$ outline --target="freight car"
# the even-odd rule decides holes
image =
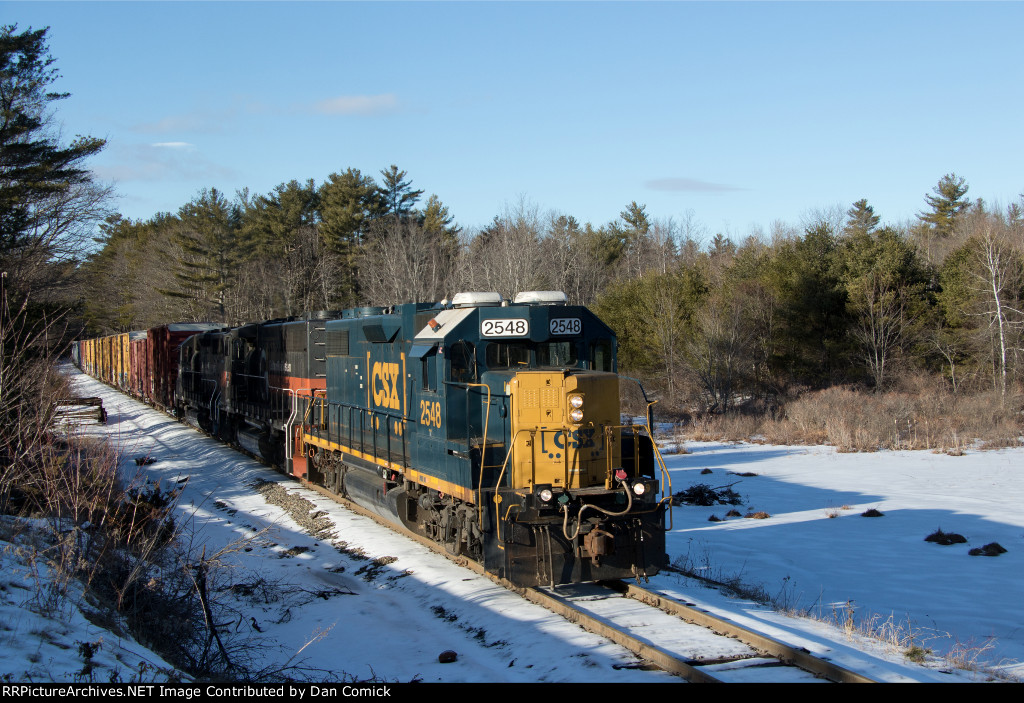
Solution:
[[[665,516],[671,492],[660,456],[646,424],[622,424],[614,333],[585,307],[568,305],[562,292],[521,292],[511,303],[496,293],[460,293],[449,302],[360,308],[199,332],[180,344],[174,411],[185,420],[278,466],[297,477],[345,496],[396,524],[436,541],[449,551],[482,563],[489,572],[519,585],[549,585],[654,575],[665,563]]]
[[[174,409],[174,391],[178,372],[179,346],[187,339],[200,332],[225,329],[221,323],[200,322],[196,323],[177,323],[159,326],[150,329],[73,342],[72,359],[84,372],[121,390],[165,410]]]

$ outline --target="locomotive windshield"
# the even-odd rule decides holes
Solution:
[[[514,342],[489,342],[486,349],[486,365],[488,369],[543,368],[580,368],[579,357],[576,343],[569,341],[550,341],[537,343],[524,341]]]

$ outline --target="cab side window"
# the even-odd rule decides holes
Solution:
[[[422,385],[422,390],[436,392],[437,390],[437,370],[436,366],[437,354],[437,348],[435,347],[426,354],[421,357]]]
[[[472,344],[461,339],[451,347],[449,354],[451,381],[458,383],[470,383],[475,382],[476,378],[475,367],[475,351]]]
[[[608,340],[599,340],[592,343],[590,348],[591,356],[591,366],[592,370],[612,372],[612,353],[611,342]]]

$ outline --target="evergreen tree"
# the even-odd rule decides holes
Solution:
[[[836,271],[836,252],[838,244],[830,226],[820,222],[807,230],[803,238],[795,242],[787,242],[772,261],[768,278],[780,304],[779,324],[776,331],[778,356],[772,361],[776,371],[787,374],[791,382],[819,386],[844,379],[846,369],[848,317],[846,311],[846,292]]]
[[[629,373],[642,373],[652,378],[665,393],[671,405],[678,400],[684,369],[684,355],[687,351],[695,311],[701,307],[708,291],[705,275],[700,266],[680,268],[667,274],[650,273],[636,280],[621,280],[604,291],[593,306],[597,315],[614,329],[618,338],[619,370]]]
[[[133,222],[117,214],[109,217],[99,227],[101,236],[96,240],[104,246],[92,255],[83,267],[87,285],[91,293],[84,301],[83,315],[87,324],[98,333],[107,334],[135,329],[142,313],[138,304],[138,294],[147,282],[140,279],[139,271],[143,253],[148,239],[146,225],[141,222]]]
[[[381,192],[372,177],[362,175],[358,169],[348,168],[342,173],[332,173],[319,189],[320,217],[320,232],[329,250],[336,255],[338,270],[338,281],[334,293],[341,306],[354,305],[361,298],[357,265],[371,222],[385,213],[385,205]]]
[[[342,173],[331,173],[319,189],[319,212],[321,232],[328,245],[340,250],[358,246],[365,234],[370,221],[384,213],[384,203],[373,177],[362,175],[358,169],[348,168]]]
[[[392,216],[398,219],[402,219],[410,215],[415,205],[423,194],[424,190],[414,190],[411,186],[411,180],[403,180],[407,175],[406,171],[400,171],[396,165],[392,165],[390,169],[380,171],[383,181],[378,190],[383,201],[385,214]]]
[[[894,229],[887,227],[873,232],[856,229],[843,242],[837,253],[837,271],[847,295],[847,311],[852,316],[851,335],[861,353],[860,357],[879,391],[891,376],[893,366],[916,339],[928,309],[926,294],[928,275],[918,259],[914,248]]]
[[[103,149],[104,140],[80,136],[66,146],[53,120],[52,104],[69,96],[49,89],[59,76],[46,46],[46,29],[19,33],[15,24],[0,27],[0,463],[4,478],[0,487],[0,510],[6,511],[11,490],[22,492],[40,474],[39,452],[44,445],[61,383],[54,381],[54,352],[62,347],[64,333],[54,322],[69,312],[73,304],[66,286],[76,277],[78,260],[93,224],[105,217],[107,190],[95,184],[83,162]]]
[[[247,292],[236,316],[242,319],[251,319],[300,314],[306,310],[328,308],[335,282],[337,265],[333,254],[322,242],[318,233],[319,192],[312,179],[302,184],[295,180],[278,186],[269,194],[244,201],[240,230],[241,248],[244,254],[238,273],[239,284]]]
[[[969,188],[964,179],[952,173],[943,176],[933,190],[934,195],[925,195],[926,202],[932,211],[918,214],[919,220],[934,231],[939,238],[948,238],[953,234],[954,226],[959,216],[967,210],[971,202],[964,197]]]
[[[646,205],[639,205],[636,201],[632,201],[620,214],[620,217],[626,225],[625,230],[628,234],[630,238],[635,239],[643,236],[647,234],[650,228],[650,222],[646,212]]]
[[[51,104],[70,95],[51,91],[50,86],[60,77],[46,46],[46,29],[17,33],[16,25],[0,26],[0,269],[7,271],[7,293],[22,301],[30,289],[38,295],[45,288],[51,288],[74,268],[54,264],[75,260],[87,238],[87,229],[107,215],[106,202],[109,191],[95,183],[83,162],[103,149],[105,140],[80,136],[67,145],[61,144],[59,129],[52,121]]]
[[[454,218],[450,213],[448,207],[441,202],[437,195],[432,194],[429,198],[426,206],[420,215],[420,223],[427,232],[443,233],[453,241],[457,243],[457,238],[462,229],[458,225],[453,226]]]
[[[868,234],[874,231],[880,221],[880,216],[876,215],[873,208],[867,204],[867,199],[861,199],[853,203],[852,207],[847,211],[848,218],[844,230],[847,235]]]
[[[634,279],[640,277],[645,269],[644,265],[645,255],[649,247],[648,236],[651,224],[646,211],[646,206],[639,204],[635,201],[631,202],[620,214],[620,220],[610,224],[608,229],[615,234],[622,252],[621,273],[625,278]]]
[[[228,322],[229,299],[240,256],[237,241],[240,213],[216,188],[203,190],[199,196],[179,210],[180,225],[176,239],[183,253],[178,263],[177,277],[180,287],[171,294],[192,301],[194,305],[192,315],[198,318],[212,317],[217,321]]]
[[[296,232],[304,228],[314,228],[318,220],[319,196],[314,182],[310,180],[303,184],[294,180],[287,183],[279,184],[269,195],[253,197],[250,202],[245,202],[241,218],[239,234],[250,253],[263,253],[273,255],[281,255],[287,251]]]

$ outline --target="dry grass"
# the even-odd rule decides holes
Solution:
[[[996,393],[953,394],[938,381],[914,378],[902,389],[881,393],[838,387],[805,393],[787,403],[775,416],[738,414],[704,416],[681,428],[677,441],[759,441],[774,444],[830,444],[842,452],[870,452],[882,449],[930,450],[958,457],[968,445],[981,449],[995,449],[1022,445],[1021,405],[1024,399],[1019,392],[1005,401]]]

